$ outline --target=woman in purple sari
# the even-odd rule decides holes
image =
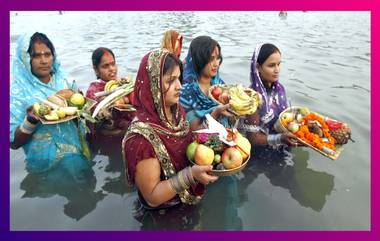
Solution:
[[[292,146],[297,146],[297,141],[293,136],[287,133],[277,133],[274,129],[274,125],[282,111],[288,107],[286,95],[284,86],[279,81],[279,77],[281,58],[281,52],[275,45],[268,43],[264,44],[258,45],[254,51],[251,63],[251,71],[250,75],[251,81],[251,88],[258,92],[262,95],[263,103],[259,109],[255,114],[244,120],[244,124],[241,125],[241,129],[247,132],[247,135],[253,145],[259,146],[272,147],[271,149],[278,149],[285,145]]]

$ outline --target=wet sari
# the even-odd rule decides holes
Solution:
[[[109,113],[109,117],[101,120],[97,124],[87,123],[90,130],[91,137],[96,138],[100,134],[112,137],[113,136],[123,136],[134,116],[134,112],[125,112],[119,111],[115,109],[111,109]],[[97,93],[103,91],[105,86],[107,82],[101,79],[99,79],[92,82],[86,92],[86,97],[98,102],[101,101],[101,97],[94,96]],[[93,109],[94,110],[96,106],[94,106]]]
[[[184,63],[184,83],[181,91],[180,100],[181,105],[183,106],[186,112],[186,116],[187,120],[191,123],[195,119],[199,119],[204,120],[206,114],[210,114],[218,104],[203,93],[198,82],[199,77],[195,69],[193,61],[191,55],[190,49]],[[211,86],[219,84],[225,84],[224,81],[220,78],[219,73],[211,79]],[[221,118],[217,120],[225,126],[228,126],[228,122],[227,118]]]
[[[65,166],[72,174],[76,175],[81,169],[85,169],[89,167],[89,163],[82,154],[83,150],[82,146],[86,144],[84,138],[85,127],[73,120],[57,124],[43,125],[38,125],[32,136],[22,147],[26,155],[26,169],[30,172],[41,172],[49,170],[53,168],[59,164]],[[69,88],[76,89],[75,83],[67,78],[61,69],[55,52],[52,69],[52,79],[46,84],[41,81],[31,73],[30,54],[27,52],[32,34],[27,34],[20,36],[17,43],[16,52],[12,64],[10,92],[10,143],[14,141],[16,129],[22,124],[26,115],[26,109],[30,106],[39,101],[39,98],[44,99],[60,90]]]
[[[161,180],[166,180],[175,175],[190,164],[186,156],[186,148],[192,141],[193,137],[183,109],[179,104],[173,107],[176,119],[176,124],[171,124],[166,117],[164,109],[164,101],[162,77],[162,73],[165,59],[169,52],[161,50],[154,50],[142,58],[138,72],[135,85],[135,97],[134,101],[136,110],[136,117],[128,129],[123,140],[123,155],[126,168],[126,173],[129,183],[133,185],[138,162],[150,158],[157,158],[161,166]],[[181,193],[175,198],[186,204],[194,204],[199,202],[205,186],[198,184]]]
[[[272,85],[271,89],[268,90],[265,86],[262,80],[256,67],[258,58],[262,44],[261,44],[256,47],[252,57],[251,63],[251,67],[250,78],[251,83],[250,87],[261,94],[263,98],[263,104],[259,110],[261,127],[266,133],[275,133],[273,128],[274,124],[277,120],[281,112],[288,107],[285,89],[283,85],[277,81]]]

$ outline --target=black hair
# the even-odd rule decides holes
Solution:
[[[183,81],[183,74],[182,76],[183,70],[183,65],[179,58],[174,54],[172,53],[170,53],[166,56],[163,68],[163,75],[167,74],[169,71],[173,72],[174,68],[177,66],[179,66],[180,70],[180,74],[179,79],[182,85]],[[166,93],[167,91],[167,90],[163,92]],[[171,84],[170,84],[168,89],[169,89]]]
[[[193,61],[194,67],[195,70],[198,75],[200,75],[205,66],[211,61],[212,52],[213,52],[216,46],[219,50],[220,56],[221,59],[220,64],[222,63],[221,48],[218,42],[210,37],[208,36],[199,36],[192,40],[191,44],[190,45],[190,53]]]
[[[266,43],[261,46],[260,52],[257,59],[257,63],[260,65],[261,65],[268,59],[270,55],[276,52],[278,52],[281,56],[281,53],[279,49],[274,45],[269,43]]]
[[[115,60],[115,56],[113,52],[108,48],[104,47],[100,47],[93,51],[92,56],[92,63],[95,68],[99,68],[98,67],[101,61],[101,59],[106,52],[110,53],[113,57]]]
[[[46,45],[50,50],[54,58],[55,54],[55,49],[53,44],[50,40],[45,34],[37,32],[35,32],[32,36],[30,40],[29,46],[27,51],[31,57],[34,53],[34,44],[38,42],[40,42]]]

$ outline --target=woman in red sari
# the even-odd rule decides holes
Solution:
[[[91,83],[86,93],[86,97],[97,101],[97,102],[101,101],[105,97],[98,97],[94,95],[97,93],[103,91],[105,86],[108,81],[113,80],[117,80],[118,78],[117,72],[118,70],[114,54],[110,49],[104,47],[100,47],[95,50],[92,55],[92,60],[93,68],[96,74],[97,80]],[[134,116],[134,112],[120,112],[120,111],[111,109],[108,116],[104,117],[101,122],[94,125],[89,125],[93,137],[98,134],[98,132],[105,136],[123,136],[130,123]]]
[[[191,167],[185,153],[187,145],[191,143],[193,137],[185,117],[185,113],[179,102],[182,77],[182,63],[175,55],[165,50],[160,49],[149,53],[142,58],[136,80],[134,105],[136,109],[136,117],[127,131],[123,140],[123,155],[126,167],[126,173],[130,184],[137,184],[140,202],[147,208],[162,208],[182,203],[189,204],[196,204],[200,200],[204,190],[204,186],[214,181],[218,178],[207,174],[213,166],[201,166],[195,165]]]

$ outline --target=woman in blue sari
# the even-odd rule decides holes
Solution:
[[[224,84],[224,82],[219,75],[219,68],[222,62],[221,48],[217,41],[208,36],[199,36],[191,42],[188,54],[185,60],[184,77],[184,84],[181,92],[180,101],[186,112],[186,117],[190,124],[192,130],[196,130],[204,127],[205,114],[209,114],[224,125],[228,125],[228,121],[226,117],[231,116],[227,111],[228,105],[219,105],[208,97],[209,90],[211,86],[219,84]]]
[[[15,149],[22,147],[26,155],[26,169],[30,172],[42,172],[47,171],[57,166],[62,166],[75,176],[82,175],[82,171],[86,170],[90,167],[90,163],[85,157],[84,152],[89,158],[88,147],[84,135],[84,126],[74,121],[70,121],[57,124],[42,125],[30,109],[32,105],[42,99],[44,99],[62,89],[75,88],[74,83],[67,80],[60,67],[54,47],[52,43],[45,34],[36,32],[33,35],[29,34],[22,35],[17,42],[16,53],[12,65],[12,78],[10,92],[10,138],[11,148]]]

